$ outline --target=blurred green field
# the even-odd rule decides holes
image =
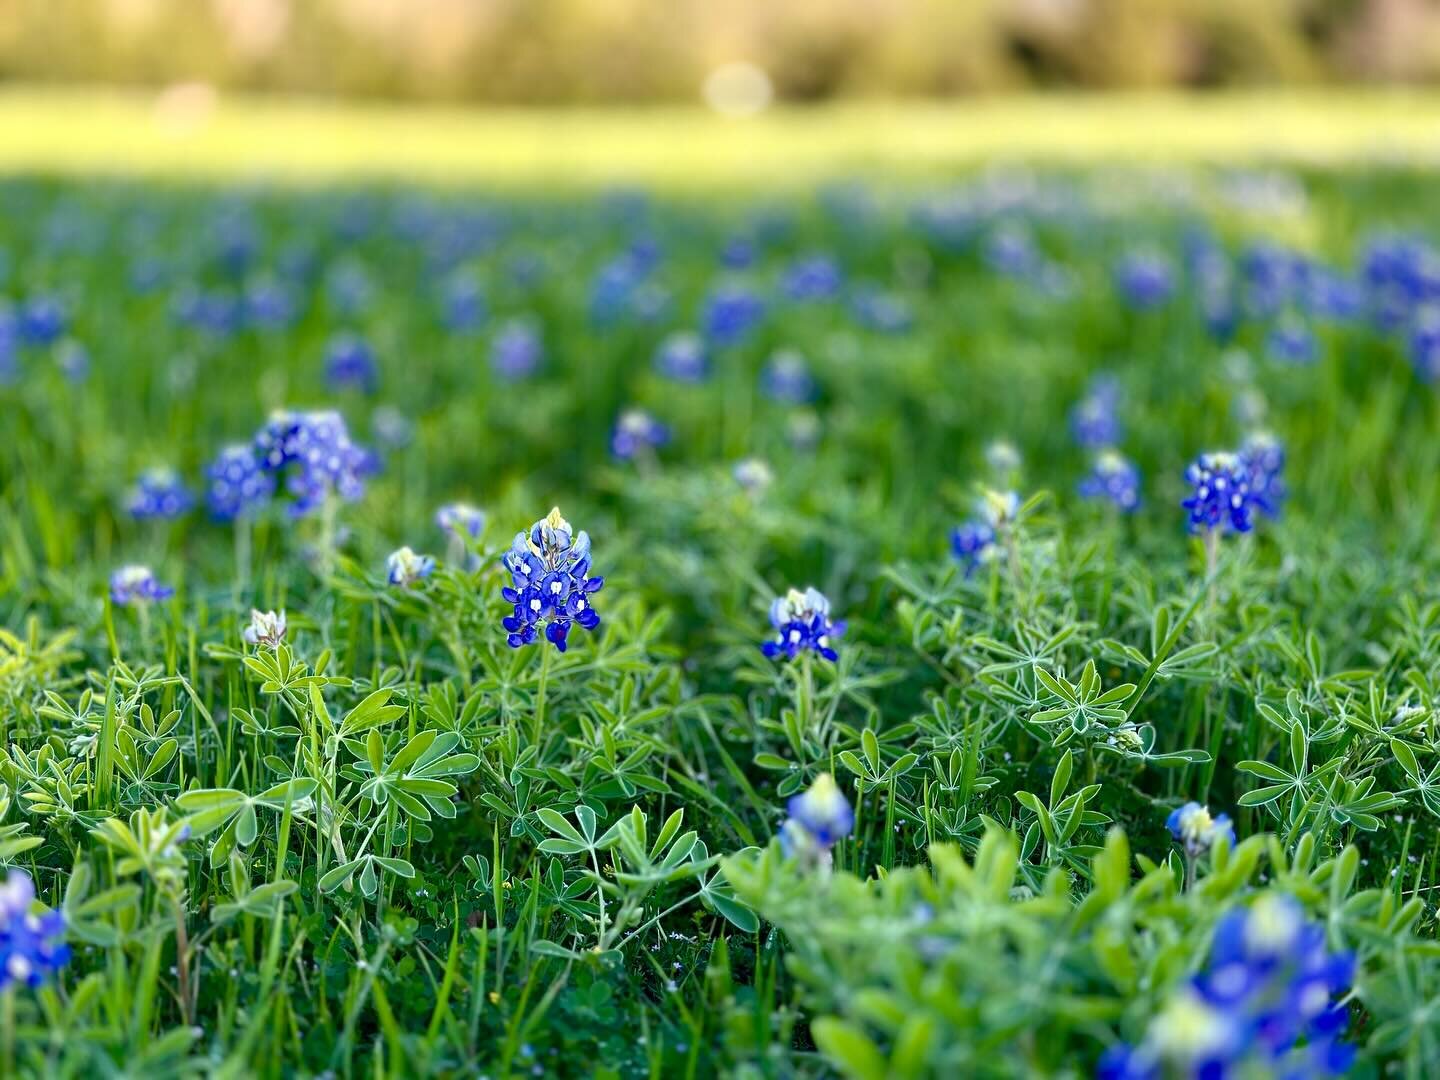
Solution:
[[[256,176],[311,182],[340,178],[413,179],[442,183],[574,187],[633,181],[683,188],[766,185],[793,188],[832,174],[924,176],[963,165],[989,161],[1169,163],[1274,161],[1340,164],[1360,162],[1425,163],[1440,151],[1440,93],[1355,91],[1019,97],[984,98],[957,104],[873,104],[775,109],[757,119],[731,120],[695,108],[599,109],[478,109],[330,103],[317,100],[215,97],[199,87],[163,95],[16,87],[0,94],[0,171],[167,175],[187,177]]]

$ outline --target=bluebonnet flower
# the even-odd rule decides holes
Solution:
[[[1122,511],[1134,511],[1139,505],[1140,474],[1136,466],[1114,450],[1108,449],[1097,454],[1091,473],[1080,482],[1079,492],[1083,497],[1107,499]]]
[[[57,344],[54,356],[56,366],[68,382],[78,384],[84,381],[89,375],[91,364],[88,350],[80,343],[72,339],[66,339]],[[3,351],[4,344],[0,344],[0,351]]]
[[[902,333],[911,327],[913,318],[908,304],[900,295],[872,287],[856,289],[851,299],[851,310],[858,323],[868,329],[887,334]]]
[[[222,521],[232,520],[257,510],[273,496],[275,486],[274,476],[262,469],[254,447],[249,444],[233,444],[222,449],[206,471],[207,481],[206,498],[212,517]]]
[[[1000,226],[986,238],[983,251],[985,261],[988,267],[997,274],[1015,277],[1026,276],[1040,263],[1039,253],[1029,232],[1019,224],[1011,222]]]
[[[1022,459],[1019,451],[1010,440],[998,439],[987,444],[984,451],[984,457],[987,467],[1002,480],[1007,480],[1016,475],[1022,467]]]
[[[477,539],[484,530],[487,515],[481,510],[462,501],[441,506],[436,512],[435,519],[436,524],[441,530],[449,535],[466,539]]]
[[[351,441],[343,417],[337,412],[325,410],[308,412],[278,411],[257,433],[254,444],[262,468],[274,474],[288,469],[287,489],[296,500],[291,507],[292,514],[302,515],[320,507],[332,494],[351,502],[363,493],[365,477],[374,471],[374,460],[368,452]]]
[[[1215,841],[1223,837],[1233,846],[1235,842],[1235,835],[1232,823],[1227,815],[1221,814],[1212,817],[1207,807],[1191,800],[1173,811],[1167,818],[1166,826],[1177,841],[1183,844],[1187,853],[1193,857],[1208,853]]]
[[[1114,445],[1121,440],[1122,430],[1117,414],[1119,399],[1118,386],[1111,379],[1097,379],[1087,393],[1072,409],[1070,415],[1070,424],[1076,443],[1083,448],[1096,449]]]
[[[1258,315],[1270,315],[1289,304],[1297,295],[1306,267],[1305,260],[1297,254],[1272,243],[1263,242],[1250,245],[1240,257],[1240,267],[1245,286],[1246,305],[1251,312]]]
[[[1270,433],[1261,431],[1254,433],[1247,438],[1241,449],[1240,455],[1248,470],[1250,500],[1264,513],[1274,517],[1287,492],[1282,477],[1285,460],[1285,452],[1282,444]]]
[[[776,640],[762,643],[763,655],[770,658],[784,657],[793,659],[805,652],[814,652],[824,659],[834,662],[839,658],[831,642],[842,636],[846,627],[845,621],[831,622],[829,600],[812,586],[802,592],[793,588],[773,601],[770,610],[770,621],[777,634]]]
[[[1302,299],[1306,311],[1319,318],[1335,322],[1347,322],[1360,317],[1365,309],[1364,291],[1354,279],[1327,267],[1313,264],[1305,275]]]
[[[705,301],[703,321],[704,332],[708,340],[720,346],[732,345],[745,338],[764,316],[766,306],[748,287],[738,283],[725,283],[713,290]]]
[[[755,242],[747,236],[737,236],[728,240],[722,249],[720,259],[721,263],[726,269],[735,270],[746,269],[752,265],[756,258],[757,250]]]
[[[561,652],[566,651],[568,635],[574,622],[592,632],[601,622],[589,599],[604,586],[603,578],[590,576],[590,539],[583,530],[576,534],[556,506],[547,517],[534,523],[528,532],[519,532],[502,560],[513,581],[501,592],[506,601],[513,605],[513,613],[502,620],[509,647],[517,648],[535,641],[538,629],[543,626],[545,638]]]
[[[147,470],[141,475],[127,498],[127,511],[138,520],[167,520],[177,518],[190,510],[194,503],[194,498],[177,472],[167,467],[160,467]]]
[[[408,588],[430,576],[436,566],[433,556],[416,554],[409,546],[403,546],[387,556],[387,581],[393,586]]]
[[[251,328],[261,330],[273,330],[286,328],[295,320],[297,313],[297,304],[289,289],[279,281],[268,278],[262,278],[247,285],[243,298],[243,321]]]
[[[13,312],[7,305],[0,303],[0,386],[12,384],[18,380],[20,372],[18,356],[19,348],[19,335],[18,324]]]
[[[657,348],[653,361],[655,370],[661,375],[682,383],[700,383],[706,379],[709,367],[703,340],[699,335],[688,332],[677,332],[666,337]]]
[[[799,301],[817,301],[833,298],[839,291],[842,279],[840,268],[833,258],[825,255],[815,255],[797,259],[786,268],[781,283],[782,290],[788,299]]]
[[[539,334],[531,323],[521,320],[510,320],[499,327],[491,345],[490,358],[491,366],[496,375],[507,380],[518,380],[530,376],[538,369],[542,355],[542,346]]]
[[[1228,452],[1211,452],[1202,454],[1186,469],[1185,478],[1193,493],[1180,504],[1189,511],[1189,529],[1195,533],[1227,528],[1244,533],[1253,527],[1251,516],[1254,505],[1250,490],[1250,469],[1240,455]]]
[[[1103,1056],[1098,1075],[1104,1080],[1155,1080],[1172,1075],[1202,1078],[1240,1076],[1327,1078],[1347,1075],[1355,1058],[1355,1048],[1341,1039],[1349,1015],[1343,1001],[1354,979],[1354,954],[1330,952],[1323,926],[1307,919],[1295,899],[1267,893],[1248,908],[1231,909],[1216,925],[1208,966],[1180,989],[1149,1025],[1139,1045],[1114,1047]]]
[[[63,940],[66,924],[63,912],[46,909],[34,913],[35,892],[32,880],[23,870],[12,870],[0,888],[0,993],[14,985],[23,984],[33,988],[39,985],[47,975],[65,965],[70,957],[70,950]]]
[[[1314,332],[1303,322],[1295,318],[1286,318],[1278,321],[1271,328],[1266,339],[1267,354],[1273,359],[1292,364],[1310,364],[1316,359],[1318,352],[1318,343]]]
[[[171,305],[172,315],[178,324],[207,333],[215,337],[227,337],[239,330],[243,314],[240,302],[232,295],[223,292],[202,290],[188,285],[176,295]]]
[[[986,489],[976,508],[976,516],[953,529],[950,536],[952,555],[962,566],[967,577],[979,566],[990,561],[995,555],[996,543],[1001,531],[1014,523],[1019,511],[1019,497],[1015,492]]]
[[[612,433],[611,442],[612,453],[620,460],[631,460],[640,455],[649,454],[670,440],[669,428],[643,409],[631,408],[622,412]]]
[[[1412,364],[1417,375],[1424,381],[1431,384],[1440,383],[1440,306],[1426,306],[1419,311],[1414,321],[1409,337],[1409,351]]]
[[[833,846],[854,830],[854,810],[830,773],[822,773],[805,792],[791,797],[787,805],[788,816],[780,832],[780,844],[785,855],[828,869],[831,864]]]
[[[983,521],[968,521],[953,529],[950,537],[952,554],[964,569],[967,576],[992,557],[996,537],[994,529]]]
[[[783,404],[803,404],[809,402],[815,394],[815,383],[805,359],[799,352],[792,349],[782,349],[772,355],[762,372],[761,379],[762,390],[772,399]]]
[[[378,383],[378,369],[373,351],[365,339],[357,335],[348,333],[335,336],[328,344],[325,359],[325,380],[331,390],[335,391],[348,387],[358,388],[366,393],[374,393]]]
[[[763,460],[754,457],[744,459],[736,463],[732,471],[734,479],[738,485],[747,491],[758,494],[770,486],[774,478],[772,470]]]
[[[1168,260],[1156,253],[1148,252],[1130,252],[1121,259],[1116,270],[1116,283],[1125,301],[1134,309],[1147,310],[1155,308],[1169,300],[1174,291],[1174,272]]]
[[[161,584],[148,566],[132,564],[121,567],[112,574],[109,583],[110,598],[116,606],[142,605],[167,599],[173,595],[174,589]]]
[[[55,298],[44,295],[30,298],[20,308],[18,322],[19,339],[26,344],[44,346],[52,344],[64,335],[68,322],[65,310]]]
[[[327,275],[325,284],[328,300],[341,315],[354,315],[368,307],[375,291],[371,276],[363,264],[351,259],[333,265]]]
[[[252,609],[249,622],[242,630],[242,638],[248,644],[267,647],[273,650],[278,648],[286,635],[288,627],[284,608],[278,612]]]
[[[475,281],[467,275],[454,275],[446,282],[442,299],[442,318],[446,327],[452,331],[461,332],[475,329],[484,322],[487,312],[483,294]]]

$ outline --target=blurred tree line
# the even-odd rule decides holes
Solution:
[[[251,89],[407,98],[524,102],[692,100],[706,73],[721,63],[745,59],[767,70],[781,99],[812,100],[847,95],[946,95],[997,89],[1063,86],[1102,88],[1342,81],[1416,81],[1440,78],[1440,0],[0,0],[0,78],[156,85],[191,80]]]

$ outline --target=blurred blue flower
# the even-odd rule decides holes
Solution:
[[[1151,310],[1163,304],[1173,295],[1175,286],[1174,272],[1169,261],[1157,253],[1144,251],[1129,252],[1122,257],[1116,269],[1116,282],[1122,297],[1128,305],[1137,310]]]
[[[733,478],[740,487],[749,492],[758,494],[770,486],[774,479],[774,475],[767,463],[760,459],[751,457],[744,459],[736,463],[732,471]]]
[[[1235,842],[1235,833],[1230,819],[1224,814],[1212,817],[1207,807],[1191,800],[1170,813],[1167,819],[1166,826],[1177,841],[1182,843],[1188,855],[1197,856],[1208,852],[1216,841],[1223,837],[1232,847]]]
[[[1285,453],[1283,445],[1270,432],[1253,432],[1242,445],[1240,455],[1248,471],[1249,496],[1254,505],[1268,516],[1276,516],[1287,493],[1283,480]]]
[[[786,594],[775,599],[770,607],[770,621],[777,634],[776,639],[762,644],[762,653],[769,658],[785,657],[793,659],[805,652],[813,652],[832,662],[839,659],[832,642],[844,634],[846,625],[843,621],[831,622],[829,600],[815,588],[807,588],[802,592],[792,588]]]
[[[1279,319],[1271,328],[1266,339],[1267,354],[1273,359],[1290,364],[1311,364],[1318,356],[1318,342],[1313,331],[1306,323],[1295,317]]]
[[[805,792],[791,797],[787,805],[788,817],[780,832],[780,843],[786,856],[817,862],[828,867],[831,850],[837,842],[850,834],[854,827],[853,809],[831,774],[822,772]]]
[[[765,313],[765,304],[746,285],[731,282],[720,285],[711,291],[704,304],[703,325],[706,338],[718,346],[732,345],[743,339],[759,324]]]
[[[511,585],[501,590],[505,600],[514,606],[512,612],[501,621],[510,647],[517,648],[535,641],[539,629],[543,627],[544,636],[559,652],[565,652],[572,623],[592,632],[601,622],[589,599],[604,586],[603,578],[590,576],[590,539],[583,530],[576,534],[556,506],[545,518],[534,523],[528,532],[519,532],[502,560],[511,577]]]
[[[631,408],[621,413],[612,432],[611,441],[611,450],[615,457],[621,460],[631,460],[638,456],[649,454],[669,441],[670,435],[669,428],[643,409]]]
[[[1122,435],[1122,429],[1118,416],[1119,394],[1118,386],[1112,378],[1095,379],[1086,395],[1070,411],[1070,426],[1076,443],[1082,448],[1097,449],[1112,446],[1120,442]]]
[[[445,283],[442,299],[442,319],[445,326],[453,332],[471,331],[477,328],[485,321],[487,310],[483,295],[478,284],[468,275],[452,275]]]
[[[476,539],[483,533],[487,518],[483,511],[467,503],[456,502],[441,506],[437,511],[435,517],[436,524],[442,531],[451,536],[472,539]]]
[[[533,375],[541,363],[542,347],[539,333],[530,322],[522,320],[510,320],[499,327],[492,341],[490,356],[491,366],[496,375],[505,380],[519,380]]]
[[[138,520],[168,520],[180,517],[193,507],[194,499],[177,471],[167,467],[158,467],[144,471],[127,497],[127,511]]]
[[[798,351],[791,349],[780,349],[771,356],[761,373],[761,387],[764,393],[774,401],[784,404],[803,404],[812,400],[816,390],[815,383],[805,359]]]
[[[109,583],[110,598],[116,606],[141,605],[166,599],[173,595],[174,589],[161,584],[148,566],[132,564],[121,567],[112,574]]]
[[[1317,1080],[1349,1074],[1356,1048],[1341,1039],[1349,1017],[1344,1000],[1354,979],[1355,955],[1329,951],[1324,926],[1307,919],[1299,903],[1287,896],[1272,893],[1260,896],[1249,908],[1232,908],[1216,925],[1208,966],[1181,988],[1149,1023],[1139,1044],[1114,1046],[1102,1057],[1097,1075],[1103,1080],[1157,1080],[1169,1076],[1205,1079],[1258,1076]]]
[[[254,446],[262,468],[271,473],[287,472],[286,487],[294,499],[289,511],[294,515],[302,515],[317,509],[332,495],[352,502],[363,494],[365,478],[376,470],[376,462],[371,454],[351,441],[344,419],[338,412],[326,410],[309,412],[280,411],[272,415],[255,437]]]
[[[913,323],[911,309],[904,298],[895,293],[868,286],[858,288],[851,297],[850,308],[856,320],[861,326],[880,333],[897,334],[909,330]]]
[[[334,336],[327,346],[324,365],[326,385],[334,392],[347,388],[355,388],[367,393],[372,393],[377,389],[379,374],[373,350],[365,339],[355,334],[345,333]]]
[[[1140,476],[1138,468],[1116,451],[1107,449],[1097,454],[1092,470],[1079,484],[1079,492],[1083,497],[1107,499],[1122,511],[1130,512],[1138,508],[1140,500]]]
[[[825,255],[813,255],[796,259],[785,269],[781,284],[782,291],[787,298],[796,301],[817,301],[831,299],[839,292],[842,280],[840,268],[834,259]]]
[[[65,917],[61,912],[42,908],[35,912],[35,892],[32,880],[23,870],[13,869],[0,887],[0,993],[15,985],[38,986],[46,976],[64,966],[70,958],[70,948],[63,940],[66,927]]]
[[[703,339],[697,334],[689,332],[676,332],[667,336],[658,346],[653,361],[654,368],[661,375],[679,382],[693,384],[703,382],[708,376],[709,366]]]
[[[1409,343],[1410,358],[1416,374],[1425,382],[1433,384],[1440,383],[1440,306],[1432,305],[1419,309],[1410,332]]]
[[[54,356],[56,365],[65,379],[72,384],[83,383],[88,377],[91,366],[89,352],[83,345],[72,339],[65,339],[56,344]],[[3,351],[4,344],[0,344],[0,351]]]
[[[269,501],[275,491],[275,478],[262,468],[252,444],[233,444],[222,449],[207,469],[206,499],[211,515],[218,520],[229,521],[257,511]]]
[[[248,284],[243,297],[243,320],[248,327],[259,330],[276,330],[286,328],[294,322],[298,313],[296,300],[288,288],[278,280],[271,278],[262,278]]]
[[[30,298],[20,308],[18,321],[19,339],[26,344],[40,346],[50,345],[62,337],[69,325],[65,310],[56,298],[42,295]]]

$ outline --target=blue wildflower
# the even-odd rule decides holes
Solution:
[[[637,457],[652,454],[654,450],[668,442],[670,435],[669,428],[643,409],[631,408],[622,412],[612,433],[611,450],[615,457],[621,460],[631,460]]]
[[[1119,393],[1117,384],[1111,378],[1096,379],[1090,390],[1072,409],[1070,415],[1071,430],[1077,444],[1083,448],[1096,449],[1115,445],[1121,440],[1122,430],[1118,415]]]
[[[168,520],[180,517],[193,507],[194,499],[176,470],[165,467],[149,469],[141,475],[127,498],[127,511],[138,520]]]
[[[474,540],[485,530],[486,516],[482,510],[463,502],[457,502],[444,505],[437,510],[435,517],[436,525],[444,532],[451,536]]]
[[[109,583],[110,598],[116,606],[142,605],[167,599],[173,595],[174,589],[161,584],[148,566],[131,564],[121,567],[112,574]]]
[[[714,289],[706,299],[703,320],[704,332],[708,340],[720,346],[734,345],[748,335],[765,315],[765,305],[747,286],[737,283],[726,283]]]
[[[900,295],[873,287],[864,287],[856,290],[851,299],[851,310],[858,323],[865,328],[881,333],[894,334],[902,333],[911,327],[913,319],[909,305]]]
[[[1079,492],[1083,497],[1107,499],[1120,509],[1127,512],[1135,510],[1139,505],[1140,474],[1137,467],[1117,452],[1112,450],[1105,450],[1097,455],[1091,472],[1079,484]]]
[[[828,868],[831,860],[831,849],[854,829],[854,810],[830,773],[822,773],[805,792],[791,797],[787,805],[788,817],[780,832],[780,843],[786,856],[816,863]]]
[[[23,870],[12,870],[0,888],[0,993],[19,983],[36,988],[48,974],[64,966],[70,958],[70,949],[63,939],[66,923],[63,913],[45,908],[35,912],[35,892],[32,880]]]
[[[1116,270],[1116,283],[1125,301],[1135,310],[1149,310],[1157,307],[1169,300],[1174,291],[1174,273],[1170,263],[1161,255],[1151,252],[1130,252],[1121,259]]]
[[[804,357],[794,349],[783,349],[775,352],[762,371],[761,386],[764,393],[773,400],[785,404],[803,404],[811,401],[815,393],[815,383]]]
[[[1223,837],[1232,847],[1236,841],[1233,826],[1227,815],[1222,814],[1212,817],[1207,807],[1191,800],[1171,813],[1167,819],[1166,826],[1176,840],[1182,843],[1188,855],[1197,856],[1208,852],[1216,841]]]
[[[365,339],[357,335],[348,333],[335,336],[328,344],[325,359],[325,380],[331,390],[336,391],[349,387],[357,388],[366,393],[374,393],[378,383],[378,369],[373,351]]]
[[[501,621],[510,647],[517,648],[535,641],[539,628],[560,653],[566,651],[568,635],[573,623],[593,632],[601,620],[590,604],[590,597],[604,586],[603,578],[590,576],[590,540],[586,532],[575,533],[556,507],[547,517],[534,523],[529,531],[518,533],[502,561],[511,575],[511,583],[501,593],[514,610]]]
[[[817,301],[831,299],[839,292],[842,279],[840,268],[833,258],[823,255],[815,255],[797,259],[787,267],[782,278],[781,287],[786,297],[795,301]]]
[[[538,369],[542,356],[542,346],[539,334],[531,323],[521,320],[510,320],[499,327],[491,345],[490,358],[491,366],[496,375],[505,380],[519,380],[530,376]]]
[[[459,332],[474,330],[484,322],[487,312],[483,294],[475,281],[467,275],[455,275],[446,282],[442,298],[442,319],[446,327],[452,331]]]
[[[1285,363],[1302,365],[1313,363],[1318,354],[1318,342],[1314,333],[1305,323],[1297,318],[1286,318],[1278,321],[1271,328],[1266,339],[1267,354],[1272,358]]]
[[[1248,470],[1250,500],[1267,516],[1275,516],[1287,492],[1283,480],[1285,453],[1283,445],[1270,433],[1261,431],[1250,435],[1241,448],[1240,456]]]
[[[1440,306],[1426,306],[1418,312],[1410,332],[1409,345],[1410,358],[1416,374],[1425,382],[1433,384],[1440,383]]]
[[[751,457],[737,462],[733,468],[732,473],[735,482],[746,491],[757,494],[769,487],[773,481],[774,477],[772,470],[763,460]]]
[[[1207,967],[1185,985],[1151,1021],[1139,1045],[1113,1047],[1101,1060],[1098,1075],[1104,1080],[1155,1080],[1168,1075],[1201,1077],[1254,1076],[1325,1078],[1347,1075],[1353,1063],[1356,1049],[1341,1038],[1349,1017],[1343,1001],[1353,982],[1356,958],[1349,952],[1331,953],[1323,926],[1307,919],[1295,899],[1267,893],[1248,909],[1236,908],[1218,922]]]
[[[1000,226],[985,239],[983,253],[985,262],[992,271],[1003,276],[1016,277],[1026,276],[1040,264],[1040,254],[1028,230],[1017,223],[1011,222]]]
[[[249,327],[259,330],[273,330],[286,328],[295,320],[297,313],[297,304],[287,287],[275,279],[264,278],[248,284],[243,297],[243,320]]]
[[[1248,532],[1253,526],[1251,512],[1255,505],[1250,493],[1250,468],[1241,456],[1230,452],[1213,452],[1200,455],[1186,470],[1185,478],[1193,493],[1180,504],[1189,511],[1189,526],[1192,533],[1228,528],[1238,532]]]
[[[388,556],[386,564],[388,581],[392,586],[408,588],[429,577],[435,568],[435,561],[432,556],[416,554],[409,546],[402,546]]]
[[[728,240],[722,249],[720,259],[721,263],[726,269],[735,270],[741,270],[749,268],[755,261],[757,253],[757,246],[753,240],[746,236],[737,236]]]
[[[950,539],[952,554],[964,569],[967,576],[984,563],[989,561],[996,538],[995,530],[984,521],[970,521],[961,524],[952,530]]]
[[[829,599],[812,587],[802,592],[793,588],[773,601],[770,610],[770,621],[777,634],[776,640],[763,643],[761,648],[765,656],[771,658],[784,657],[793,659],[807,651],[816,653],[824,659],[834,662],[839,658],[831,642],[843,635],[846,625],[843,621],[831,622]]]
[[[275,478],[263,469],[251,444],[233,444],[222,449],[206,471],[207,481],[206,498],[212,516],[221,521],[232,520],[254,512],[268,502],[275,490]]]
[[[19,339],[25,344],[43,346],[52,344],[64,335],[68,322],[65,310],[57,299],[49,296],[39,296],[28,299],[20,308],[18,320]]]
[[[318,508],[333,494],[350,502],[359,498],[364,489],[364,479],[375,470],[375,460],[371,454],[351,441],[343,418],[338,412],[325,410],[309,412],[282,411],[275,413],[256,435],[254,446],[262,468],[271,473],[287,472],[286,487],[295,500],[291,507],[292,514],[302,515]]]
[[[667,336],[660,344],[656,351],[653,362],[655,370],[661,375],[682,383],[701,383],[707,378],[709,367],[703,340],[697,333],[679,332]]]

